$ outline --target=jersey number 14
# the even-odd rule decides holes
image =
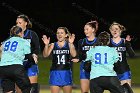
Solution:
[[[56,64],[61,64],[59,63],[65,64],[65,55],[59,56],[61,55],[57,55],[58,63]]]

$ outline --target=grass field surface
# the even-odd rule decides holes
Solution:
[[[39,83],[42,85],[47,85],[48,87],[49,83],[48,85],[49,77],[49,70],[51,66],[51,60],[47,58],[42,58],[42,56],[39,60],[39,64],[38,62],[39,68]],[[137,57],[132,59],[128,58],[128,63],[130,66],[132,74],[132,86],[135,85],[140,85],[140,76],[139,72],[140,66],[140,57]],[[80,85],[79,73],[80,63],[73,63],[73,78],[74,84],[79,85]],[[49,89],[47,87],[46,89],[42,88],[40,93],[51,93]],[[135,87],[133,88],[134,92],[135,93],[140,93],[140,87]],[[79,89],[73,89],[73,92],[71,93],[81,93]],[[111,93],[107,91],[106,91],[103,93]],[[64,92],[59,92],[62,93]]]
[[[49,75],[49,71],[51,64],[51,60],[49,59],[40,58],[39,61],[38,66],[39,64],[39,82],[42,86],[42,84],[44,85],[48,85]],[[128,59],[128,63],[130,66],[132,74],[132,84],[140,84],[140,78],[139,74],[140,66],[140,57],[136,57],[138,58]],[[80,84],[79,73],[80,69],[79,71],[80,67],[80,63],[73,63],[73,78],[74,84],[78,85]]]

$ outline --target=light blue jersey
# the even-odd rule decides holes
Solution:
[[[1,66],[11,65],[16,64],[21,64],[22,66],[23,62],[24,58],[25,58],[25,54],[29,54],[31,52],[30,49],[30,43],[26,40],[22,38],[18,37],[11,37],[11,38],[5,41],[2,45],[2,55],[0,65]]]
[[[95,46],[95,48],[91,48],[87,53],[87,57],[85,61],[85,62],[89,60],[92,62],[91,66],[90,79],[92,79],[102,76],[117,76],[115,71],[113,69],[114,65],[113,64],[119,60],[119,56],[117,50],[116,52],[115,48],[113,48],[106,46]]]

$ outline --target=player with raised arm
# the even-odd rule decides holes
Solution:
[[[65,27],[59,27],[57,30],[56,37],[57,35],[57,40],[59,41],[52,43],[49,45],[50,41],[50,38],[46,38],[48,37],[45,35],[43,35],[42,39],[45,45],[43,52],[43,56],[46,57],[48,57],[52,52],[52,65],[50,69],[50,77],[49,81],[51,92],[52,93],[58,93],[60,92],[60,88],[63,88],[64,93],[72,93],[72,78],[71,63],[70,56],[75,57],[76,55],[76,51],[73,43],[75,38],[75,35],[73,34],[69,34],[68,29]]]
[[[134,51],[131,46],[131,42],[130,44],[131,39],[129,35],[125,38],[127,39],[123,38],[121,38],[121,33],[126,30],[124,26],[118,23],[114,22],[113,22],[110,27],[109,29],[112,35],[111,41],[109,45],[111,47],[113,47],[118,51],[119,55],[119,61],[115,64],[114,69],[117,73],[118,77],[121,82],[122,86],[123,84],[126,89],[127,90],[131,92],[125,92],[128,93],[133,93],[131,87],[131,73],[130,68],[127,62],[126,52],[127,53],[128,53],[130,57],[133,57],[135,55]]]

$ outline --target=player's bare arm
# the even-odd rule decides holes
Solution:
[[[45,45],[43,52],[43,56],[46,57],[48,57],[50,54],[54,46],[54,43],[49,44],[50,42],[50,37],[48,37],[45,35],[43,35],[42,39]]]

